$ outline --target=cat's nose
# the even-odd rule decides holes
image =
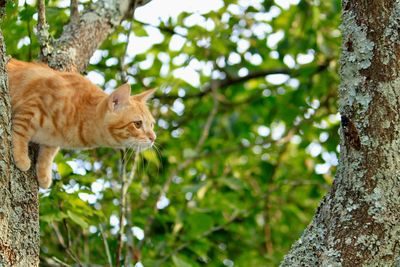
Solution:
[[[154,142],[156,138],[156,135],[154,133],[150,133],[149,132],[148,137],[151,142]]]

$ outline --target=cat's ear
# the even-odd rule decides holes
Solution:
[[[116,89],[109,97],[108,104],[110,111],[116,111],[122,107],[129,103],[131,88],[129,84],[125,83]]]
[[[147,100],[151,98],[155,92],[157,90],[155,89],[150,89],[148,90],[147,90],[139,94],[134,95],[132,96],[135,100],[143,102],[147,102]]]

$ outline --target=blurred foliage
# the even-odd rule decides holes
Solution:
[[[221,8],[204,14],[181,13],[178,17],[152,24],[129,20],[124,22],[97,51],[88,69],[89,74],[94,71],[104,77],[105,83],[100,85],[110,90],[120,84],[121,69],[127,73],[134,93],[147,88],[158,88],[156,96],[150,105],[157,120],[157,148],[141,154],[137,172],[128,192],[128,206],[122,255],[124,266],[223,266],[276,266],[310,221],[319,202],[331,184],[338,156],[337,73],[340,39],[339,24],[340,0],[313,1],[225,0]],[[105,148],[89,151],[64,151],[57,156],[53,188],[40,193],[41,258],[43,266],[63,262],[104,266],[108,264],[106,243],[114,265],[118,241],[121,195],[121,152]],[[35,37],[36,11],[33,5],[8,2],[7,16],[2,25],[9,55],[24,60],[34,60],[38,54],[38,45]],[[55,38],[61,34],[63,25],[68,22],[69,9],[56,1],[49,0],[47,14],[51,33]],[[153,45],[143,53],[133,54],[127,46],[128,38],[133,48],[139,39]],[[131,171],[134,152],[127,151],[127,172]],[[152,43],[154,33],[159,37],[158,43]]]

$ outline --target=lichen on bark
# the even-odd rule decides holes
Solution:
[[[76,71],[81,72],[85,70],[90,58],[98,47],[121,22],[125,18],[132,16],[135,8],[150,2],[149,0],[103,0],[93,3],[90,9],[84,11],[78,22],[72,21],[64,27],[61,37],[53,42],[53,52],[48,55],[47,59],[50,66],[56,69],[68,71]]]
[[[340,134],[341,140],[339,165],[332,188],[320,205],[311,223],[282,262],[282,266],[398,266],[400,249],[398,245],[400,233],[400,160],[400,117],[399,113],[400,103],[400,79],[399,58],[400,52],[399,41],[392,37],[392,32],[400,30],[399,19],[400,1],[343,1],[342,25],[341,29],[343,34],[341,65],[341,83],[339,93],[340,111],[342,119]],[[388,50],[391,54],[388,59]]]

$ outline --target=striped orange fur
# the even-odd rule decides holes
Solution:
[[[78,149],[101,147],[109,147],[120,148],[131,147],[142,150],[152,146],[156,137],[153,130],[154,120],[145,102],[152,96],[155,90],[147,90],[140,94],[131,96],[131,90],[129,85],[125,84],[116,89],[110,96],[80,74],[74,73],[60,72],[38,63],[29,63],[11,59],[7,66],[12,107],[13,139],[13,155],[16,166],[23,171],[27,171],[31,167],[31,162],[28,156],[28,142],[34,142],[40,145],[36,169],[39,186],[47,189],[51,184],[51,168],[52,162],[59,148]]]

